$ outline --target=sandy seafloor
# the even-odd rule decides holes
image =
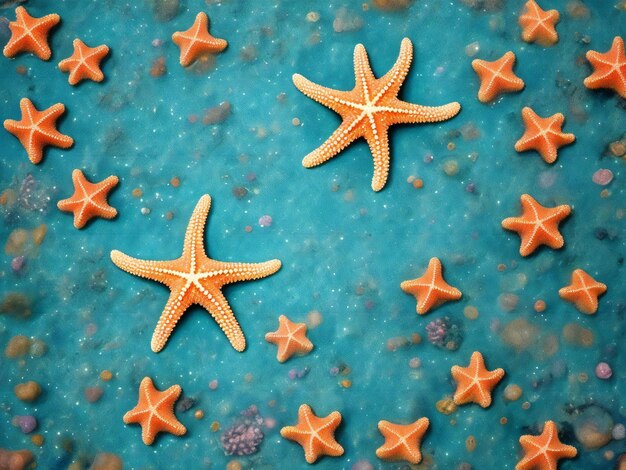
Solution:
[[[316,468],[348,468],[366,459],[376,468],[402,468],[376,459],[375,450],[383,441],[375,426],[380,418],[405,423],[426,415],[432,422],[422,446],[427,468],[512,469],[521,455],[519,435],[537,432],[547,418],[558,422],[562,440],[579,448],[578,459],[562,462],[562,469],[610,469],[625,450],[623,438],[591,451],[584,449],[575,432],[591,421],[601,436],[626,419],[625,290],[625,159],[609,155],[608,146],[626,134],[625,102],[611,91],[588,91],[581,83],[591,70],[583,55],[588,50],[608,51],[614,35],[626,35],[626,12],[616,9],[617,0],[585,2],[587,12],[579,17],[581,3],[541,1],[561,11],[558,45],[548,49],[521,41],[517,18],[522,1],[483,13],[459,1],[418,0],[396,13],[358,2],[286,1],[263,2],[187,0],[164,22],[157,1],[28,1],[25,5],[35,17],[56,11],[63,19],[51,36],[52,60],[46,63],[30,55],[0,59],[0,117],[19,119],[19,98],[30,97],[40,109],[61,101],[68,109],[59,129],[76,140],[71,150],[49,148],[41,165],[31,165],[18,141],[2,129],[0,133],[0,190],[18,190],[29,174],[36,183],[16,204],[0,206],[0,240],[4,246],[13,230],[48,227],[40,247],[25,246],[25,266],[17,274],[10,266],[15,255],[1,254],[0,300],[15,291],[28,299],[32,315],[0,314],[0,347],[17,334],[42,340],[48,347],[44,357],[0,358],[0,448],[33,450],[41,469],[87,468],[98,452],[115,452],[129,469],[222,468],[236,458],[244,468],[306,468],[301,447],[280,437],[279,427],[295,423],[299,404],[308,402],[320,416],[339,409],[345,419],[336,437],[346,450],[342,458],[321,458]],[[436,125],[398,126],[391,131],[392,174],[383,192],[371,191],[372,160],[367,145],[361,140],[321,167],[305,170],[299,162],[337,127],[340,118],[295,90],[290,78],[295,71],[324,86],[347,90],[354,86],[352,55],[356,43],[366,45],[375,73],[381,77],[395,62],[403,36],[414,41],[414,62],[399,97],[426,106],[459,101],[463,109],[455,119]],[[206,233],[208,255],[220,260],[256,262],[279,257],[284,267],[273,277],[227,287],[225,292],[248,339],[247,351],[237,354],[206,311],[192,307],[159,355],[150,351],[150,337],[169,293],[164,286],[126,274],[112,264],[107,253],[114,248],[144,259],[178,258],[188,219],[200,195],[207,193],[214,198]],[[140,427],[123,425],[122,415],[136,404],[138,383],[146,375],[161,389],[177,383],[196,403],[190,411],[176,413],[189,431],[183,438],[162,434],[151,448],[142,444]],[[519,196],[527,191],[545,205],[570,204],[574,213],[561,227],[567,246],[521,258],[518,235],[501,229],[501,219],[519,213]],[[434,404],[455,391],[449,371],[453,364],[466,365],[473,350],[481,350],[489,367],[507,370],[489,409],[469,404],[446,416]],[[114,221],[96,220],[80,231],[73,228],[71,215],[58,211],[55,202],[72,194],[71,171],[79,167],[94,181],[115,173],[122,181],[108,201],[120,212]],[[525,105],[545,116],[561,111],[566,117],[564,131],[576,134],[576,143],[561,149],[556,164],[547,166],[534,151],[518,155],[512,147],[523,131],[520,112]],[[526,83],[525,89],[486,106],[476,99],[478,81],[470,65],[472,58],[495,60],[509,49],[517,54],[516,72]],[[446,280],[463,291],[463,298],[418,317],[414,298],[400,291],[400,281],[420,276],[432,255],[444,261]],[[212,62],[183,69],[170,34],[188,28],[199,10],[209,13],[212,34],[229,40],[229,48]],[[308,332],[316,347],[311,354],[280,364],[263,335],[277,328],[279,313],[303,322],[320,312],[323,323]],[[106,81],[71,87],[55,65],[70,54],[75,36],[92,45],[106,43],[113,51],[103,66]],[[247,457],[225,456],[219,437],[249,405],[256,405],[268,425],[259,452]],[[557,296],[575,268],[582,268],[609,286],[596,316],[585,316]],[[427,340],[426,324],[447,316],[463,329],[458,351],[437,348]],[[15,415],[35,415],[44,443],[40,448],[10,423]],[[37,380],[44,393],[29,405],[16,399],[12,387],[27,380]],[[202,124],[206,112],[224,102],[230,103],[232,113],[216,124]],[[609,168],[615,178],[606,188],[591,182],[594,171]],[[612,366],[613,378],[600,381],[593,371],[600,360]],[[524,390],[519,401],[505,401],[503,392],[512,383]],[[104,394],[95,404],[87,402],[85,388],[100,387]],[[151,76],[151,65],[162,56],[167,70],[162,76]],[[542,314],[532,309],[538,298],[548,305]],[[467,306],[477,308],[478,319],[466,319]],[[309,371],[303,378],[289,378],[291,369]],[[98,379],[102,369],[114,372],[110,382]],[[1,8],[0,15],[14,20],[14,8]],[[476,41],[480,50],[470,58],[466,47]],[[411,177],[425,181],[421,190],[406,181]],[[258,224],[264,214],[273,218],[269,228]],[[469,435],[477,441],[472,453],[465,446]],[[419,345],[407,341],[414,332],[422,336]],[[193,418],[197,409],[204,410],[204,420]]]

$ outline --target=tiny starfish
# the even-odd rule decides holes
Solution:
[[[87,46],[84,42],[77,38],[73,42],[74,51],[72,56],[61,61],[58,65],[59,69],[64,72],[69,72],[68,82],[72,85],[75,85],[84,79],[88,79],[96,82],[100,82],[105,78],[100,68],[100,63],[109,52],[109,47],[105,45],[101,45],[93,48]]]
[[[302,93],[339,114],[343,120],[341,124],[321,146],[306,156],[302,163],[307,168],[319,165],[333,158],[354,141],[362,137],[368,142],[374,161],[374,173],[372,181],[372,189],[377,192],[384,187],[388,177],[390,158],[389,149],[388,128],[394,124],[407,123],[429,123],[445,121],[455,116],[460,110],[460,104],[456,102],[436,107],[423,106],[402,101],[396,97],[408,73],[412,59],[413,45],[408,38],[404,38],[401,43],[400,54],[395,64],[389,72],[379,79],[374,76],[370,66],[366,50],[361,43],[356,46],[354,52],[354,63],[356,82],[354,89],[350,91],[340,91],[320,86],[297,74],[292,75],[294,84]]]
[[[403,460],[415,465],[419,464],[422,459],[420,447],[423,437],[429,426],[429,419],[424,417],[408,425],[395,424],[384,420],[379,421],[378,428],[385,439],[384,444],[376,450],[376,455],[381,459],[391,461]]]
[[[199,12],[193,24],[188,30],[180,32],[176,32],[172,35],[172,39],[175,44],[180,47],[180,65],[187,66],[194,62],[200,56],[207,53],[218,53],[224,50],[228,44],[226,40],[213,37],[208,31],[208,18],[205,12]]]
[[[125,424],[138,423],[142,426],[142,439],[145,445],[152,445],[157,434],[161,432],[167,432],[179,436],[183,435],[187,432],[185,426],[179,422],[174,413],[174,404],[178,399],[182,391],[180,385],[173,385],[166,390],[161,392],[155,388],[151,378],[146,377],[140,382],[138,404],[124,415],[123,420]]]
[[[616,36],[613,41],[611,49],[605,53],[601,53],[591,50],[586,53],[586,57],[594,69],[593,73],[584,80],[584,84],[588,89],[607,88],[616,91],[622,98],[626,98],[626,57],[623,40],[620,36]]]
[[[504,370],[500,368],[490,371],[486,369],[483,357],[480,352],[476,351],[472,355],[468,367],[453,366],[451,369],[452,378],[457,382],[457,389],[453,398],[455,404],[460,405],[473,402],[478,404],[484,408],[489,407],[492,401],[491,394],[492,389],[497,385],[505,374]]]
[[[70,198],[62,200],[57,203],[57,207],[62,211],[74,213],[74,224],[75,228],[80,229],[84,227],[88,221],[94,217],[99,217],[107,219],[113,219],[117,214],[117,210],[109,205],[107,201],[108,193],[118,184],[119,180],[117,176],[110,176],[104,180],[95,184],[88,181],[81,170],[75,169],[72,173],[72,179],[75,190],[74,194]]]
[[[559,296],[564,299],[573,303],[582,312],[586,314],[593,314],[597,312],[598,306],[598,297],[607,292],[607,285],[597,281],[582,269],[575,269],[572,274],[570,285],[564,287],[559,290]]]
[[[570,215],[571,209],[569,205],[561,205],[551,208],[544,207],[528,194],[521,195],[522,215],[519,217],[513,217],[507,218],[502,221],[502,227],[509,230],[518,232],[521,239],[520,254],[523,256],[527,256],[534,252],[540,245],[546,245],[553,249],[560,249],[564,244],[564,240],[557,227],[561,221]]]
[[[526,129],[523,135],[515,144],[515,151],[522,152],[529,150],[536,150],[547,163],[554,163],[558,156],[557,151],[559,147],[572,143],[575,139],[574,134],[562,132],[562,126],[565,119],[563,113],[557,113],[549,117],[543,118],[539,116],[529,107],[524,107],[522,111],[522,116]]]
[[[276,259],[261,263],[238,263],[217,261],[207,257],[204,248],[204,227],[211,203],[210,195],[203,195],[195,207],[186,231],[182,256],[177,259],[169,261],[150,261],[133,258],[117,250],[111,251],[111,259],[119,268],[132,274],[159,282],[169,287],[172,291],[158,322],[151,341],[151,347],[154,352],[158,352],[164,347],[177,323],[188,308],[194,304],[199,304],[211,314],[236,350],[243,351],[246,345],[245,337],[228,303],[221,290],[224,285],[267,277],[279,270],[282,263]]]
[[[59,102],[49,108],[39,112],[28,98],[22,98],[20,102],[20,107],[22,115],[22,119],[18,121],[8,119],[4,121],[4,125],[5,129],[16,137],[21,143],[25,149],[29,158],[33,164],[38,164],[43,159],[44,146],[53,146],[66,149],[72,146],[74,142],[72,138],[66,135],[62,134],[56,130],[56,121],[65,111],[65,106]]]
[[[291,321],[284,315],[279,315],[279,327],[277,331],[265,334],[265,340],[278,346],[277,357],[278,361],[282,363],[295,354],[300,355],[308,354],[313,348],[313,344],[306,336],[307,327],[305,323],[295,323]]]
[[[553,9],[548,11],[543,10],[534,0],[530,0],[525,3],[523,12],[519,17],[519,23],[522,28],[522,39],[528,43],[537,42],[543,46],[550,46],[558,42],[558,35],[556,31],[555,26],[558,21],[560,16],[558,11]]]
[[[479,59],[472,60],[472,66],[479,78],[481,83],[478,93],[478,99],[484,103],[490,102],[503,93],[521,91],[524,87],[524,81],[515,75],[512,69],[516,59],[514,52],[508,51],[500,59],[491,62]]]
[[[558,437],[558,430],[554,421],[546,421],[544,427],[543,431],[540,436],[526,435],[521,435],[519,441],[524,450],[525,455],[516,465],[515,470],[556,470],[558,465],[558,460],[566,458],[574,458],[577,454],[577,449],[572,446],[563,444]]]
[[[403,291],[414,296],[417,300],[416,312],[422,316],[432,308],[442,304],[447,301],[460,299],[462,295],[461,291],[454,287],[446,283],[442,275],[442,265],[438,258],[434,257],[430,259],[426,272],[421,277],[411,280],[403,281],[400,286]]]
[[[15,9],[16,15],[16,21],[10,22],[9,27],[12,34],[8,42],[4,48],[3,52],[6,57],[13,57],[23,52],[28,52],[32,53],[43,60],[48,60],[51,56],[51,51],[48,42],[49,31],[60,22],[60,16],[57,14],[50,14],[40,18],[31,17],[24,7],[20,6]]]
[[[321,455],[334,456],[339,456],[343,455],[344,451],[343,447],[335,440],[334,435],[336,428],[340,425],[342,418],[341,414],[336,410],[329,415],[322,418],[316,416],[311,409],[309,405],[303,403],[298,410],[298,421],[296,425],[283,427],[280,431],[281,436],[287,439],[295,441],[303,447],[305,454],[305,460],[310,464],[314,463]]]

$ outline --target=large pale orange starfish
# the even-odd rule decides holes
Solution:
[[[107,201],[108,193],[117,185],[119,181],[118,177],[113,175],[98,183],[92,183],[88,181],[81,170],[75,169],[72,173],[72,179],[75,190],[74,194],[70,198],[62,200],[57,203],[57,207],[62,211],[74,213],[74,226],[78,229],[83,228],[90,219],[94,217],[99,217],[107,219],[114,218],[117,214],[117,210],[109,205]]]
[[[521,239],[520,252],[521,256],[527,256],[534,252],[540,245],[546,245],[553,249],[560,249],[564,244],[564,240],[559,231],[558,226],[561,221],[570,215],[571,209],[570,205],[561,205],[552,208],[544,207],[528,194],[521,195],[522,215],[518,217],[511,217],[507,218],[502,221],[502,227],[508,230],[514,231],[518,233]]]
[[[49,108],[39,112],[28,98],[22,98],[20,102],[20,107],[22,115],[22,119],[18,121],[8,119],[4,121],[4,125],[5,129],[16,137],[24,147],[31,162],[37,165],[42,160],[45,146],[53,146],[61,148],[68,148],[72,146],[74,142],[72,138],[57,131],[56,126],[56,122],[65,111],[65,106],[59,102]]]
[[[15,9],[16,15],[16,21],[10,22],[9,27],[12,34],[8,42],[5,46],[3,52],[6,57],[13,57],[23,52],[28,52],[32,53],[43,60],[48,60],[51,56],[51,51],[48,42],[49,31],[60,22],[60,16],[57,14],[49,14],[40,18],[31,17],[24,7],[20,6]]]
[[[93,48],[87,46],[84,42],[77,38],[73,41],[74,53],[69,57],[59,62],[58,66],[61,71],[69,73],[68,81],[71,85],[75,85],[84,79],[88,79],[96,82],[100,82],[104,79],[104,75],[100,68],[100,63],[109,52],[109,47],[105,45],[101,45]]]
[[[429,426],[429,418],[423,417],[412,423],[405,425],[397,424],[384,420],[379,421],[378,428],[385,439],[385,443],[376,450],[376,455],[381,459],[391,461],[396,461],[401,460],[416,465],[422,460],[422,456],[420,448],[423,437]]]
[[[151,378],[146,377],[140,382],[139,393],[139,399],[137,405],[131,410],[124,415],[123,420],[125,424],[137,423],[141,425],[142,429],[142,439],[145,445],[152,445],[157,434],[161,432],[167,432],[178,436],[186,434],[186,429],[184,425],[177,420],[174,411],[174,405],[182,391],[180,385],[173,385],[166,390],[161,392],[155,388]]]
[[[478,99],[484,103],[490,102],[503,93],[521,91],[524,87],[524,81],[515,75],[513,68],[516,58],[514,52],[508,51],[501,58],[491,62],[479,59],[472,60],[472,66],[481,81],[478,93]]]
[[[540,436],[526,435],[522,435],[519,440],[525,455],[516,465],[515,470],[556,470],[558,465],[558,460],[566,458],[574,458],[577,454],[577,449],[572,446],[563,444],[558,437],[558,430],[554,421],[546,421],[544,427],[543,431]]]
[[[428,123],[444,121],[453,118],[460,110],[460,104],[456,102],[436,107],[423,106],[402,101],[396,97],[408,73],[412,59],[412,42],[407,38],[403,38],[399,56],[391,70],[377,80],[371,69],[366,51],[362,43],[356,46],[354,52],[354,63],[356,82],[354,89],[350,91],[340,91],[320,86],[297,74],[292,75],[294,84],[305,95],[338,113],[343,120],[341,124],[321,146],[303,158],[303,165],[308,168],[319,165],[338,155],[341,151],[354,141],[362,137],[368,142],[374,161],[374,173],[372,181],[372,189],[377,192],[384,187],[388,177],[390,160],[388,130],[391,125],[405,123]]]
[[[558,21],[560,16],[558,11],[553,9],[548,11],[543,10],[534,0],[529,0],[525,3],[523,12],[519,15],[519,23],[522,28],[522,39],[526,42],[537,42],[543,46],[550,46],[558,42],[558,34],[556,31],[555,26]]]
[[[430,259],[426,272],[421,277],[411,280],[403,281],[400,286],[403,291],[414,296],[417,301],[416,310],[418,314],[422,315],[428,312],[430,309],[450,300],[456,300],[460,299],[462,295],[461,291],[445,282],[442,273],[442,264],[438,258],[434,257]]]
[[[549,117],[543,118],[538,115],[529,107],[522,108],[522,118],[526,129],[523,135],[515,144],[515,149],[518,153],[530,150],[536,150],[547,163],[552,163],[556,161],[558,154],[557,150],[562,146],[572,143],[575,139],[574,134],[562,132],[562,126],[565,119],[563,113],[557,113]]]
[[[295,354],[300,355],[304,355],[309,353],[313,349],[313,345],[310,340],[306,337],[307,327],[305,323],[295,323],[290,320],[284,315],[279,315],[279,327],[277,331],[268,333],[265,336],[266,341],[278,345],[277,358],[279,362],[284,362]]]
[[[480,352],[476,351],[472,354],[468,367],[453,366],[451,369],[451,374],[453,378],[457,383],[457,389],[453,398],[455,404],[460,405],[468,403],[476,403],[485,408],[489,407],[492,401],[491,394],[494,387],[498,384],[505,374],[504,370],[500,368],[490,371],[486,369],[483,357]]]
[[[593,314],[597,312],[598,306],[598,297],[607,292],[607,285],[597,281],[582,269],[575,269],[572,273],[570,285],[564,287],[559,290],[559,296],[564,299],[575,304],[578,310],[586,314]]]
[[[151,347],[154,352],[159,352],[165,345],[177,323],[188,308],[195,303],[205,308],[213,317],[237,351],[244,351],[246,344],[245,337],[226,299],[221,291],[223,286],[231,283],[267,277],[280,269],[282,263],[276,259],[261,263],[241,263],[216,261],[207,256],[204,249],[204,228],[212,200],[209,195],[203,195],[195,207],[186,231],[182,256],[177,259],[169,261],[151,261],[136,259],[116,250],[111,251],[111,259],[120,268],[134,275],[157,281],[169,287],[172,291],[158,322],[151,341]]]
[[[192,26],[187,31],[175,32],[172,36],[172,40],[180,49],[180,65],[187,66],[194,62],[199,56],[209,53],[217,53],[223,51],[228,45],[227,41],[223,39],[213,37],[208,30],[208,18],[205,12],[198,13]]]
[[[336,428],[341,424],[342,416],[338,411],[334,411],[329,415],[325,417],[319,417],[314,414],[309,405],[303,403],[298,410],[298,421],[296,425],[283,427],[280,431],[281,436],[287,439],[295,441],[303,447],[305,454],[305,460],[310,464],[314,463],[319,457],[324,455],[331,456],[341,456],[344,452],[343,447],[335,440],[334,435]]]
[[[586,57],[594,69],[593,73],[584,79],[584,84],[588,89],[606,88],[611,89],[618,93],[622,98],[626,98],[626,57],[623,39],[619,36],[615,36],[610,50],[604,53],[591,50],[586,53]]]

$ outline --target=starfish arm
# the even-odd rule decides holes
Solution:
[[[304,167],[309,168],[322,164],[336,156],[351,143],[361,136],[361,133],[357,126],[344,121],[321,146],[304,157],[302,163]]]
[[[336,90],[319,85],[312,82],[299,74],[294,74],[292,77],[293,82],[297,89],[306,96],[334,111],[339,114],[345,113],[346,108],[355,109],[349,103],[353,102],[350,96],[350,92]]]
[[[152,280],[170,286],[174,285],[181,280],[180,276],[176,275],[177,271],[171,269],[173,261],[159,261],[143,260],[131,257],[117,250],[113,250],[110,254],[111,259],[114,264],[121,269],[133,275]]]
[[[217,265],[214,269],[222,272],[219,285],[224,285],[244,281],[260,279],[271,275],[278,271],[281,267],[281,260],[274,259],[269,261],[258,263],[235,263],[211,261]]]
[[[370,89],[370,85],[375,83],[375,77],[371,69],[367,53],[365,47],[361,44],[356,44],[354,51],[355,86],[355,91],[359,92],[360,98],[363,102],[370,101],[373,97],[373,90]]]
[[[204,194],[200,199],[196,205],[189,221],[185,235],[182,259],[191,259],[192,268],[194,271],[199,255],[205,255],[204,246],[204,229],[206,221],[211,205],[211,198],[208,194]]]
[[[388,178],[390,161],[389,143],[388,132],[388,127],[379,121],[377,121],[372,117],[370,117],[371,125],[371,134],[369,131],[365,137],[370,148],[374,163],[374,171],[371,186],[374,191],[381,191],[385,185]]]
[[[397,96],[402,85],[409,71],[411,65],[413,53],[413,47],[411,42],[408,38],[404,38],[401,43],[399,55],[393,67],[382,77],[376,81],[375,97],[390,96]],[[377,101],[375,98],[373,101]]]
[[[151,348],[154,353],[161,351],[167,342],[173,330],[185,311],[194,303],[189,296],[185,295],[189,287],[186,290],[183,285],[183,289],[172,290],[170,295],[153,333],[151,341]]]
[[[393,123],[432,123],[445,121],[451,119],[460,112],[461,106],[458,102],[453,102],[440,106],[425,106],[409,103],[397,99],[391,108]]]

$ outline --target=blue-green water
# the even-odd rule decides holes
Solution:
[[[497,12],[478,12],[458,1],[416,1],[407,9],[391,14],[357,2],[184,2],[170,21],[157,21],[150,1],[48,2],[32,0],[25,4],[34,17],[57,11],[63,19],[51,36],[52,60],[45,63],[30,55],[0,59],[0,118],[19,119],[19,99],[29,96],[40,110],[60,101],[68,108],[59,130],[75,138],[72,150],[49,149],[41,165],[31,165],[17,139],[0,131],[0,190],[17,189],[28,173],[35,179],[42,208],[0,206],[2,244],[15,229],[49,228],[42,245],[26,254],[26,265],[19,274],[11,270],[12,255],[2,254],[0,293],[21,292],[33,302],[30,318],[0,315],[0,345],[19,333],[46,342],[47,355],[0,361],[0,447],[32,449],[41,468],[65,468],[75,460],[87,464],[99,452],[116,452],[128,468],[222,468],[235,457],[225,456],[218,437],[247,407],[255,403],[263,417],[275,420],[256,455],[237,458],[245,468],[306,467],[301,447],[280,437],[278,429],[295,422],[299,404],[307,402],[320,416],[339,409],[345,419],[336,437],[346,450],[344,457],[320,459],[318,468],[347,468],[364,459],[378,468],[396,468],[374,456],[382,439],[375,426],[380,418],[405,423],[426,415],[432,422],[421,449],[434,468],[452,469],[467,461],[474,468],[513,468],[521,453],[518,438],[551,418],[559,423],[564,441],[577,447],[580,455],[560,468],[612,468],[626,441],[616,439],[598,450],[585,450],[575,436],[576,409],[594,402],[619,423],[625,422],[624,283],[624,159],[607,156],[606,147],[626,132],[624,102],[613,92],[585,90],[581,82],[591,69],[583,58],[586,50],[608,51],[614,35],[626,35],[626,14],[609,2],[588,2],[589,16],[575,19],[561,0],[548,5],[561,11],[558,45],[548,49],[520,41],[517,18],[522,2],[511,2]],[[382,193],[371,191],[372,160],[366,143],[357,142],[327,164],[307,171],[300,159],[323,142],[339,123],[338,116],[299,93],[290,81],[295,71],[324,86],[345,90],[353,88],[352,51],[359,41],[367,47],[375,74],[382,76],[395,61],[403,36],[414,41],[414,62],[400,95],[403,100],[432,106],[459,100],[463,111],[443,124],[399,127],[391,130],[392,174]],[[125,274],[110,263],[108,252],[114,248],[147,260],[179,257],[187,221],[199,197],[206,192],[214,198],[206,233],[208,254],[218,260],[255,262],[279,257],[284,265],[272,278],[229,286],[225,291],[249,342],[245,353],[235,352],[210,316],[200,308],[189,310],[161,354],[150,352],[150,337],[169,293],[163,286]],[[123,425],[122,415],[136,404],[138,382],[148,374],[161,390],[177,382],[198,403],[189,411],[176,413],[189,431],[183,438],[162,434],[151,448],[142,444],[140,427]],[[566,248],[520,258],[518,236],[500,229],[501,219],[519,213],[519,196],[527,191],[545,205],[571,204],[574,213],[562,227]],[[489,367],[507,370],[489,409],[467,404],[448,417],[435,410],[435,403],[455,390],[449,367],[466,364],[473,350],[483,351]],[[55,202],[72,194],[71,172],[79,167],[94,181],[115,173],[122,182],[108,200],[120,213],[113,221],[96,220],[80,231],[73,228],[71,215],[57,211]],[[522,133],[521,107],[530,106],[541,115],[566,114],[565,131],[576,134],[576,143],[560,150],[557,163],[548,167],[535,152],[517,154],[512,147]],[[516,71],[527,87],[486,106],[476,99],[478,82],[464,48],[478,41],[478,58],[494,60],[510,49],[517,54]],[[230,42],[210,70],[180,68],[171,33],[189,28],[198,10],[209,13],[212,33]],[[420,276],[432,255],[444,261],[446,280],[463,291],[463,298],[418,318],[414,298],[400,291],[400,281]],[[302,322],[313,309],[321,312],[323,323],[308,333],[316,347],[310,355],[281,364],[275,360],[276,347],[263,341],[266,332],[276,330],[280,313]],[[55,64],[71,54],[75,36],[92,45],[107,44],[112,52],[102,67],[107,81],[71,87]],[[557,297],[574,268],[582,268],[609,286],[596,316],[585,316]],[[427,341],[425,325],[446,315],[463,325],[464,338],[457,352],[438,349]],[[14,415],[35,414],[45,442],[40,448],[10,423]],[[525,348],[514,349],[504,340],[505,324],[522,318],[531,336]],[[563,330],[569,322],[591,329],[595,340],[589,348],[566,343]],[[44,392],[34,404],[24,404],[13,395],[13,386],[29,379],[39,382]],[[205,111],[227,100],[233,114],[214,126],[201,123]],[[615,174],[606,198],[590,178],[601,167]],[[423,342],[389,351],[388,339],[420,333]],[[524,390],[521,400],[507,403],[502,395],[507,384],[517,384]],[[593,373],[598,361],[607,361],[614,371],[611,380],[598,380]],[[85,399],[85,387],[102,386],[104,396],[93,405]],[[500,304],[503,293],[520,297],[516,308],[507,313]],[[167,73],[151,77],[151,64],[164,56]],[[347,18],[355,30],[335,32],[336,17]],[[293,381],[288,374],[292,368],[310,368],[307,376]],[[462,313],[465,307],[476,306],[480,316],[471,322]],[[538,315],[532,308],[536,299],[545,299],[548,309]],[[114,379],[104,384],[98,377],[104,368],[113,371]],[[420,191],[406,182],[411,175],[425,180]],[[349,366],[349,375],[331,375],[332,367]],[[477,448],[468,453],[464,442],[472,434]],[[271,215],[272,227],[260,227],[258,218]],[[455,162],[459,172],[449,177],[443,169]],[[242,199],[232,194],[239,186],[248,190]],[[420,358],[421,368],[409,368],[410,358]],[[319,12],[318,22],[307,21],[307,12]],[[196,408],[205,411],[202,421],[192,417]],[[176,189],[168,182],[176,175],[182,183]],[[467,129],[476,129],[478,138],[467,139]],[[13,7],[0,12],[13,21]]]

